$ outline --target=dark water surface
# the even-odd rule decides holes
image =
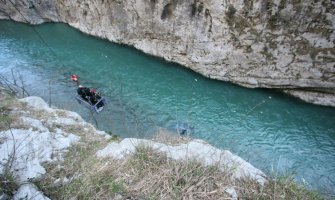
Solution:
[[[258,89],[248,89],[222,82],[207,79],[184,68],[144,54],[134,49],[87,36],[63,24],[46,24],[34,27],[56,54],[42,41],[31,26],[7,21],[0,21],[0,73],[10,77],[12,68],[16,75],[21,75],[30,94],[40,96],[49,102],[50,92],[52,104],[58,107],[75,111],[82,115],[86,120],[90,120],[90,113],[74,101],[75,89],[74,85],[69,78],[69,74],[78,74],[83,85],[96,88],[107,97],[109,104],[106,110],[97,118],[100,129],[110,131],[123,137],[149,137],[158,126],[173,129],[178,122],[185,122],[195,127],[193,137],[202,139],[218,147],[230,150],[269,174],[287,172],[296,173],[296,179],[321,190],[331,191],[335,189],[335,109],[303,103],[295,99],[273,91]]]

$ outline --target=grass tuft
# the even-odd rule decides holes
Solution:
[[[9,171],[6,170],[3,174],[0,174],[0,194],[3,193],[8,194],[6,195],[12,196],[14,195],[18,188],[18,185],[13,174]]]

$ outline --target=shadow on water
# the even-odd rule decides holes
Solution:
[[[290,171],[297,173],[296,179],[300,181],[304,180],[313,187],[333,191],[335,187],[335,109],[304,103],[275,90],[263,89],[249,89],[232,84],[208,79],[184,67],[145,54],[128,46],[115,44],[86,35],[63,24],[46,24],[35,27],[64,65],[60,64],[50,50],[35,34],[28,25],[5,21],[0,21],[0,73],[10,75],[10,69],[14,69],[24,77],[31,94],[43,97],[47,102],[52,97],[52,104],[58,107],[75,111],[88,121],[91,117],[89,111],[78,105],[74,99],[76,89],[69,78],[70,74],[77,74],[84,86],[96,88],[106,97],[109,103],[105,110],[97,117],[99,128],[124,137],[150,137],[159,126],[171,130],[186,127],[192,127],[192,136],[206,141],[219,148],[228,149],[249,161],[257,167],[269,173]]]

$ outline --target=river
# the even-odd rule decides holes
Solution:
[[[264,89],[249,89],[223,82],[207,79],[181,66],[145,54],[133,48],[88,36],[64,24],[45,24],[33,27],[29,25],[6,21],[0,21],[0,73],[11,79],[11,71],[24,82],[25,88],[33,95],[41,96],[48,102],[57,107],[78,112],[87,120],[93,122],[89,111],[79,105],[75,100],[76,88],[70,79],[70,74],[77,74],[82,85],[98,89],[108,100],[108,106],[96,119],[100,129],[108,131],[123,137],[148,138],[160,127],[173,131],[177,123],[186,123],[193,127],[192,137],[202,139],[219,148],[227,149],[240,156],[268,174],[295,174],[296,180],[324,192],[335,191],[335,108],[319,106],[305,103],[276,91]]]

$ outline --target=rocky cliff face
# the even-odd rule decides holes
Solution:
[[[0,19],[12,19],[18,21],[25,21],[22,15],[32,24],[38,24],[47,21],[64,22],[86,33],[111,40],[110,41],[131,45],[149,54],[165,58],[167,60],[179,63],[209,78],[232,82],[247,87],[279,88],[286,92],[310,102],[325,105],[335,106],[335,6],[335,2],[331,0],[275,0],[271,1],[263,0],[170,0],[79,0],[75,1],[57,0],[2,0],[0,6]]]

